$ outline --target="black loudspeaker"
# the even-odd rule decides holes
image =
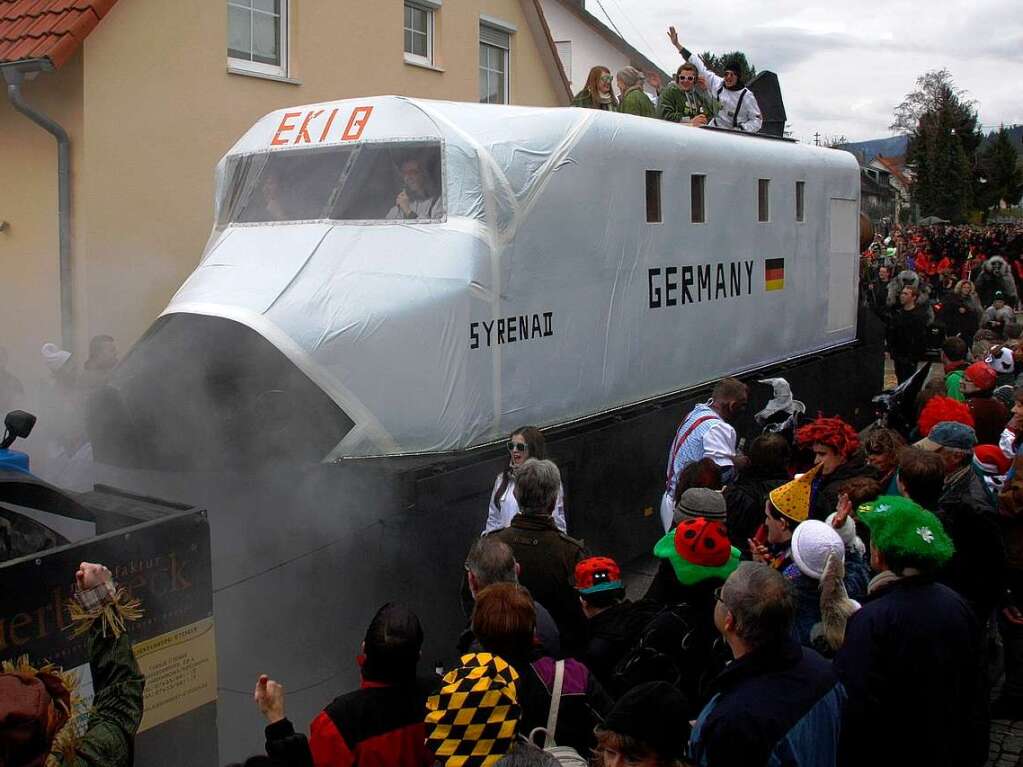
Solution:
[[[763,118],[763,125],[759,133],[765,135],[783,137],[787,116],[778,78],[775,73],[768,71],[761,71],[746,85],[756,98]]]

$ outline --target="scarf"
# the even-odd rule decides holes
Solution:
[[[612,104],[612,95],[609,91],[608,93],[599,94],[599,103],[604,105],[608,105]]]

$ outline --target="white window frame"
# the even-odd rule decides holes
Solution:
[[[479,47],[485,46],[503,51],[504,55],[504,85],[504,101],[498,103],[511,104],[510,81],[511,53],[512,38],[517,30],[514,24],[481,14],[479,24],[481,31],[485,27],[508,36],[508,47],[500,46],[492,42],[484,41],[481,34],[479,41]],[[482,72],[483,66],[478,66],[478,72]],[[480,103],[493,103],[480,101]]]
[[[280,26],[280,65],[272,65],[245,59],[241,59],[228,55],[228,67],[232,70],[237,70],[275,77],[285,78],[289,77],[289,38],[290,34],[289,19],[289,8],[290,0],[281,0],[279,20]],[[246,10],[253,14],[269,15],[262,11],[252,8],[247,8],[230,0],[228,0],[227,7],[234,5],[242,10]],[[250,24],[250,53],[252,48],[251,41],[251,31],[252,27]],[[228,14],[228,24],[230,24],[229,13]]]
[[[434,57],[436,24],[435,11],[441,7],[441,3],[434,0],[404,0],[403,5],[403,54],[405,63],[434,67]],[[427,55],[423,57],[404,50],[404,7],[411,7],[425,14],[427,21],[426,35],[427,39]]]

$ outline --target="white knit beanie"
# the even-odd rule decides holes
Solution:
[[[55,372],[61,369],[66,362],[70,359],[71,353],[58,347],[52,343],[47,343],[42,346],[41,352],[44,362],[50,371]]]
[[[844,562],[845,546],[838,532],[827,523],[816,520],[806,520],[798,525],[794,531],[791,543],[791,550],[793,558],[800,571],[808,577],[819,580],[823,574],[828,555],[832,554]]]

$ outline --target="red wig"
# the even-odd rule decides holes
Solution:
[[[821,415],[812,422],[798,429],[795,436],[799,447],[806,447],[818,443],[833,449],[846,460],[859,449],[860,444],[857,432],[847,423],[839,417],[825,417]]]
[[[919,415],[917,427],[921,437],[927,437],[932,429],[937,423],[949,421],[961,423],[971,427],[975,425],[973,416],[967,404],[946,396],[935,396],[928,401]]]

